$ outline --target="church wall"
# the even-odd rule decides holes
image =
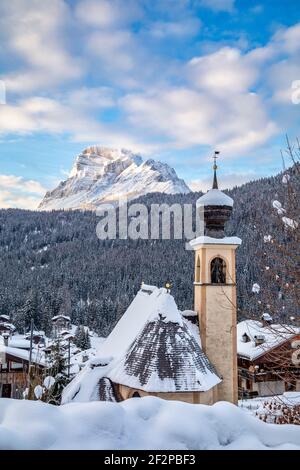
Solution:
[[[212,286],[206,286],[206,297],[207,301],[206,306],[206,354],[215,367],[222,379],[222,383],[218,385],[220,399],[236,403],[237,401],[237,364],[236,341],[236,318],[235,309],[231,306],[235,299],[235,288],[227,286],[218,287]]]
[[[139,393],[140,397],[149,396],[154,396],[162,399],[171,400],[181,401],[193,404],[205,404],[210,405],[214,403],[214,391],[215,388],[205,392],[146,392],[142,390],[138,389],[131,388],[121,384],[116,384],[118,387],[118,391],[123,400],[125,400],[132,397],[135,392]]]

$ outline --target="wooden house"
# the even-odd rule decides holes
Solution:
[[[263,316],[261,321],[247,320],[240,322],[237,327],[238,374],[239,398],[245,398],[259,396],[266,396],[279,395],[287,391],[300,391],[300,366],[298,361],[293,360],[296,352],[297,343],[300,339],[300,329],[290,325],[273,324],[270,316]]]
[[[0,398],[23,398],[23,394],[27,386],[29,359],[29,351],[23,349],[2,345],[0,345]],[[42,374],[45,364],[41,352],[34,350],[32,352],[32,363],[35,367],[35,375]]]

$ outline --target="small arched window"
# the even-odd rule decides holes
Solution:
[[[225,261],[221,258],[219,257],[215,257],[211,262],[211,283],[214,284],[226,284],[226,265]]]
[[[197,259],[196,270],[196,282],[200,282],[200,259],[199,255]]]
[[[132,397],[135,398],[140,398],[140,395],[137,391],[133,393]]]

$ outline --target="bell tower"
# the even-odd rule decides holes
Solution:
[[[197,200],[197,209],[204,219],[204,234],[193,240],[190,243],[195,252],[194,304],[194,308],[198,313],[202,348],[215,367],[222,381],[218,386],[213,401],[228,401],[237,404],[238,398],[237,363],[236,312],[236,272],[235,259],[237,247],[242,243],[238,237],[226,237],[224,231],[225,224],[232,214],[233,200],[228,196],[218,189],[216,158],[219,152],[215,152],[213,169],[214,171],[213,188]]]

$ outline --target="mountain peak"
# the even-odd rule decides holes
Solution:
[[[120,198],[132,199],[151,192],[160,192],[170,194],[190,192],[188,187],[183,180],[179,179],[174,169],[165,163],[149,159],[143,162],[141,155],[126,149],[111,148],[95,145],[86,148],[76,157],[68,179],[60,183],[57,188],[52,191],[47,192],[39,207],[40,210],[80,209],[95,210],[102,202],[115,202]]]
[[[143,164],[141,156],[127,149],[120,149],[104,147],[95,145],[86,148],[77,156],[70,174],[70,178],[75,177],[80,178],[86,176],[86,172],[95,174],[95,176],[102,175],[106,166],[113,162],[123,162],[127,166],[133,163],[137,165]]]

